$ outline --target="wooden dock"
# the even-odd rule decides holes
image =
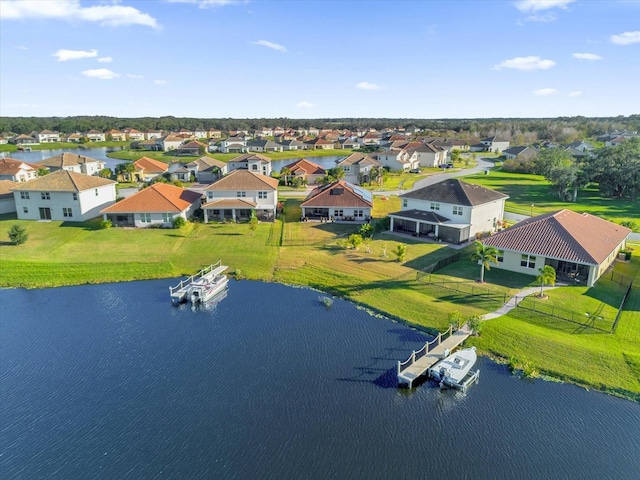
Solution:
[[[426,374],[429,368],[447,356],[452,350],[458,346],[471,335],[471,331],[466,324],[454,332],[451,325],[448,330],[438,335],[433,341],[425,343],[424,347],[417,351],[413,351],[409,359],[404,362],[398,362],[398,369],[397,376],[399,385],[405,385],[411,388],[414,381],[418,378]]]

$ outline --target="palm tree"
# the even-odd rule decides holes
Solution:
[[[543,288],[545,284],[549,284],[554,285],[556,280],[556,272],[553,267],[549,265],[546,265],[542,268],[538,268],[539,274],[537,277],[537,281],[541,283],[541,289],[539,297],[543,297]]]
[[[498,250],[492,246],[485,246],[481,241],[475,240],[475,246],[476,250],[471,257],[472,260],[481,264],[481,269],[480,282],[483,283],[484,281],[484,272],[485,268],[490,271],[490,263],[498,264],[497,258],[499,254]]]

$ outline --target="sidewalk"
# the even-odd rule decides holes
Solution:
[[[483,320],[490,320],[499,317],[508,313],[512,310],[517,307],[517,305],[523,298],[532,294],[538,293],[541,289],[538,287],[532,287],[521,291],[517,294],[508,300],[502,307],[497,310],[493,312],[482,315],[481,318]],[[562,285],[556,286],[544,286],[542,291],[545,291],[557,288]]]

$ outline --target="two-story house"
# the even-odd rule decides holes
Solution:
[[[69,152],[65,152],[43,160],[37,165],[47,168],[52,171],[61,170],[71,171],[88,175],[97,175],[101,170],[105,168],[106,163],[104,161]]]
[[[49,130],[44,130],[40,132],[34,134],[36,140],[40,143],[51,143],[60,142],[60,134]]]
[[[116,202],[116,181],[61,169],[49,174],[21,184],[11,190],[13,191],[18,219],[25,220],[55,220],[77,222],[86,221],[99,215],[101,210]]]
[[[345,175],[345,180],[350,183],[354,184],[367,183],[371,182],[374,178],[379,178],[383,165],[376,159],[369,155],[359,152],[355,152],[341,160],[336,161],[338,167],[343,168]],[[377,176],[372,173],[376,170]]]
[[[228,220],[236,221],[241,220],[248,220],[253,214],[259,219],[271,221],[275,219],[278,196],[277,187],[279,183],[277,179],[242,169],[238,169],[221,178],[204,189],[205,203],[202,207],[204,215],[205,224],[211,220],[221,221]]]
[[[414,151],[410,153],[402,149],[395,150],[389,150],[375,154],[375,156],[380,163],[390,171],[395,172],[405,172],[419,168],[419,162],[417,152]]]
[[[271,159],[258,153],[246,153],[235,157],[228,162],[228,168],[229,172],[239,169],[243,169],[251,171],[253,173],[258,173],[270,177],[272,169],[271,164]]]
[[[0,180],[7,180],[15,182],[24,182],[32,180],[38,177],[37,169],[47,167],[42,167],[40,164],[31,163],[11,158],[2,158],[0,161]]]
[[[231,136],[226,139],[220,142],[220,152],[225,153],[242,153],[247,151],[247,139],[243,136]]]
[[[474,237],[477,233],[492,232],[501,224],[504,214],[504,204],[508,196],[481,186],[467,183],[457,179],[449,179],[441,182],[400,195],[402,202],[402,211],[389,214],[391,231],[409,233],[418,236],[425,236],[456,244],[463,243]]]
[[[93,129],[86,132],[85,137],[91,142],[103,142],[107,139],[104,133],[94,129]]]

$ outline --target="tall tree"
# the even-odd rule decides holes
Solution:
[[[543,288],[545,284],[549,284],[554,285],[556,280],[556,272],[554,268],[550,265],[546,265],[542,268],[538,269],[539,274],[537,277],[537,281],[541,283],[541,288],[539,296],[542,297],[543,295]]]
[[[485,245],[476,239],[475,244],[475,250],[471,256],[472,260],[481,265],[480,282],[483,283],[484,281],[484,273],[485,269],[490,270],[490,263],[498,264],[497,258],[499,254],[498,250],[494,247]]]
[[[640,138],[632,138],[617,146],[606,147],[597,151],[593,157],[588,159],[587,166],[594,181],[598,181],[600,193],[608,197],[625,197],[636,200],[640,194]]]

